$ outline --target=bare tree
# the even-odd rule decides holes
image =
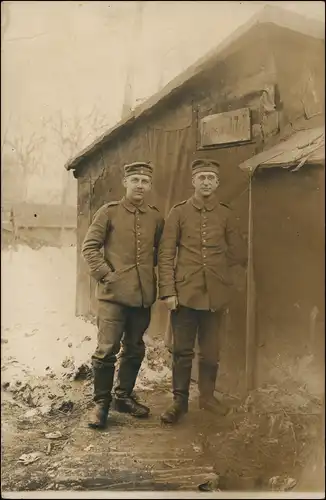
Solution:
[[[4,150],[6,145],[7,145],[7,139],[10,127],[11,118],[11,114],[10,114],[6,125],[1,132],[2,132],[1,137],[1,160],[3,161]]]
[[[56,143],[65,161],[71,160],[74,156],[78,154],[82,148],[86,146],[102,132],[108,127],[107,121],[107,117],[100,112],[95,105],[88,114],[82,117],[80,114],[76,113],[70,118],[66,118],[60,110],[54,117],[43,122],[52,132]],[[60,239],[63,245],[64,239],[66,222],[65,217],[67,209],[71,182],[73,181],[71,174],[64,169],[62,171],[61,211],[61,230]]]
[[[39,136],[35,132],[28,136],[18,135],[8,140],[8,134],[9,124],[2,137],[1,146],[1,156],[3,161],[5,157],[4,152],[5,148],[9,148],[13,157],[11,168],[15,168],[15,186],[16,184],[15,192],[19,197],[22,202],[26,202],[28,197],[28,186],[30,178],[33,174],[37,174],[42,175],[43,171],[42,156],[43,151],[41,147],[45,139]],[[13,205],[10,211],[10,221],[12,229],[13,243],[14,249],[18,236],[18,227],[16,223],[16,217]],[[12,183],[10,187],[14,189],[14,185],[13,176],[7,176],[7,182]],[[16,190],[18,185],[20,188],[20,194]]]
[[[82,148],[86,146],[88,141],[95,136],[108,127],[106,116],[99,112],[98,108],[95,105],[90,112],[84,116],[76,113],[71,117],[64,117],[62,111],[58,111],[51,119],[43,120],[43,124],[48,127],[49,127],[52,132],[58,147],[66,161],[72,159]]]
[[[36,174],[43,175],[43,165],[42,160],[43,148],[41,148],[46,138],[39,136],[34,132],[29,136],[18,135],[10,139],[6,138],[4,146],[10,147],[15,158],[15,162],[18,170],[17,175],[18,180],[21,184],[22,189],[22,193],[21,197],[23,202],[27,201],[29,176]]]

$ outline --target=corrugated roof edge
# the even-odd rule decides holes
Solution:
[[[99,137],[64,165],[67,170],[76,170],[83,160],[109,140],[112,140],[120,129],[131,124],[161,101],[169,96],[177,89],[181,87],[192,78],[200,73],[210,61],[219,56],[228,47],[257,24],[272,23],[315,38],[325,39],[325,24],[320,21],[314,20],[282,8],[267,5],[247,22],[239,27],[226,38],[216,47],[199,59],[185,71],[172,80],[159,92],[155,94],[143,103],[135,108],[127,117],[119,122]]]
[[[282,140],[277,144],[269,148],[241,163],[239,167],[242,171],[247,172],[252,175],[258,168],[275,167],[282,167],[289,168],[296,164],[300,164],[301,161],[317,164],[321,163],[325,161],[325,126],[309,129],[301,130]]]

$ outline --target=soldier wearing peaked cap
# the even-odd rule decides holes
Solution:
[[[228,266],[236,264],[246,265],[246,257],[245,244],[231,221],[231,210],[219,202],[216,193],[219,183],[219,164],[213,160],[199,159],[192,163],[192,181],[194,188],[194,195],[189,199],[174,206],[167,217],[160,245],[158,262],[159,278],[159,295],[171,312],[172,345],[173,367],[172,371],[173,403],[160,417],[164,423],[172,424],[178,421],[188,410],[189,389],[196,336],[198,335],[199,353],[198,386],[199,387],[199,407],[220,414],[226,414],[226,409],[213,397],[219,366],[219,331],[223,314],[228,302],[231,283]]]
[[[113,386],[116,358],[122,339],[122,348],[117,383],[114,389],[114,406],[117,411],[125,412],[137,417],[147,417],[150,409],[135,400],[133,391],[136,380],[145,352],[143,336],[149,325],[152,305],[156,299],[156,282],[155,267],[157,263],[157,253],[164,222],[157,208],[146,203],[146,196],[151,190],[153,167],[144,161],[125,165],[123,184],[126,191],[122,200],[105,204],[96,213],[86,235],[82,247],[82,254],[88,265],[91,276],[97,281],[96,295],[98,300],[98,338],[97,347],[92,357],[94,380],[94,397],[95,407],[88,425],[93,428],[103,428],[106,424],[112,398],[111,393]]]

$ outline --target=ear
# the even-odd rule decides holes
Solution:
[[[122,182],[123,185],[126,189],[127,182],[126,177],[123,177]]]
[[[192,180],[192,186],[195,186],[195,178],[193,175]]]

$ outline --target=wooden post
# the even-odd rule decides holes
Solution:
[[[253,172],[250,171],[249,180],[249,200],[248,223],[248,256],[247,279],[247,297],[246,320],[246,364],[245,368],[246,388],[247,393],[255,387],[255,368],[256,358],[255,354],[256,348],[256,337],[255,333],[256,325],[256,291],[253,264],[253,224],[252,201],[252,182]]]

